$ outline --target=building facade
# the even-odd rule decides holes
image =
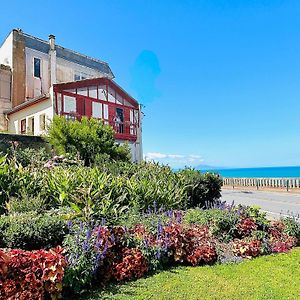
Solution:
[[[120,143],[128,143],[131,149],[133,161],[140,161],[142,157],[142,114],[139,103],[117,84],[114,80],[114,75],[107,63],[81,54],[55,44],[55,36],[50,35],[49,40],[45,41],[27,34],[16,28],[7,37],[0,48],[0,131],[19,134],[41,135],[45,133],[46,126],[52,119],[55,114],[62,115],[69,119],[76,119],[80,120],[82,116],[92,117],[103,119],[105,124],[109,124],[114,128],[116,141]]]

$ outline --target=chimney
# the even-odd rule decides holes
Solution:
[[[50,50],[55,50],[55,36],[51,34],[49,36],[49,40]]]

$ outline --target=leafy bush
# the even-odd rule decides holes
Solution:
[[[64,274],[64,270],[66,263],[62,254],[63,249],[59,247],[48,251],[42,250],[34,251],[30,252],[17,249],[6,252],[0,250],[0,299],[42,299],[46,296],[51,297],[51,299],[57,299],[61,298],[62,288],[62,282]]]
[[[84,162],[86,167],[95,162],[96,156],[98,154],[107,154],[113,160],[120,160],[129,161],[130,157],[130,152],[128,146],[121,146],[115,142],[113,128],[107,125],[104,125],[103,120],[99,120],[92,118],[83,117],[80,121],[68,121],[65,117],[55,116],[52,122],[49,126],[47,134],[47,139],[57,152],[59,154],[71,153],[76,156],[79,152],[80,157]]]
[[[290,235],[285,232],[286,228],[284,222],[280,221],[277,221],[273,222],[268,230],[270,237],[269,241],[270,247],[272,252],[286,252],[290,250],[292,248],[297,245],[297,236],[293,235]],[[291,234],[295,234],[295,232],[291,230]]]
[[[84,220],[92,218],[100,219],[104,217],[115,221],[130,208],[136,207],[140,210],[145,211],[149,209],[181,209],[189,206],[188,190],[190,186],[183,174],[174,173],[169,167],[151,163],[132,164],[118,163],[105,164],[100,167],[87,168],[77,164],[61,163],[56,160],[44,168],[24,167],[6,158],[0,158],[0,208],[4,211],[6,202],[13,198],[21,200],[20,207],[16,204],[17,200],[11,202],[18,212],[22,210],[22,199],[43,199],[46,208],[64,206],[69,206],[76,210],[79,216]],[[31,209],[25,205],[23,208],[27,211]]]
[[[117,227],[109,228],[105,226],[94,225],[80,222],[80,224],[70,224],[70,233],[63,242],[64,247],[66,250],[66,257],[68,264],[64,281],[66,286],[74,293],[78,293],[86,288],[90,287],[93,281],[97,280],[102,283],[105,283],[114,278],[116,279],[115,274],[120,281],[121,276],[115,268],[117,264],[122,262],[126,255],[122,252],[125,245],[125,230],[121,227]],[[135,274],[134,267],[131,270],[133,275]],[[129,279],[127,275],[125,279]]]
[[[54,247],[61,244],[64,237],[67,233],[66,221],[56,212],[43,214],[38,214],[35,212],[29,212],[31,213],[16,214],[8,216],[1,216],[0,219],[1,237],[3,246],[9,248],[20,248],[26,250],[30,250]]]
[[[7,158],[7,156],[1,157],[0,155],[0,213],[3,213],[5,209],[5,202],[9,200],[12,197],[16,197],[20,198],[22,194],[25,195],[31,195],[32,198],[40,194],[44,187],[45,180],[44,179],[45,175],[40,168],[32,169],[23,167],[16,162]]]
[[[239,240],[234,243],[235,249],[235,253],[239,256],[246,258],[251,258],[256,257],[262,254],[262,245],[261,241],[257,240]]]
[[[9,152],[8,157],[14,160],[18,163],[22,165],[23,167],[30,166],[43,166],[43,165],[51,156],[51,154],[49,150],[44,147],[34,148],[23,148],[17,147]]]
[[[46,205],[46,200],[39,195],[35,197],[31,197],[27,195],[23,194],[19,196],[21,197],[20,198],[12,197],[6,204],[6,209],[8,214],[14,214],[21,213],[34,212],[41,213],[45,211],[49,208],[47,204]]]
[[[184,222],[188,224],[197,224],[202,225],[208,227],[210,232],[213,236],[217,237],[222,240],[228,240],[232,239],[235,234],[236,226],[239,220],[239,215],[234,211],[227,209],[211,209],[207,210],[199,209],[189,209],[184,215]]]
[[[112,270],[114,278],[118,281],[128,280],[140,278],[144,276],[148,271],[148,267],[146,259],[145,259],[141,250],[136,248],[123,248],[120,254],[119,261],[114,262],[112,266]]]
[[[240,221],[236,226],[236,228],[238,236],[243,238],[244,237],[249,236],[252,232],[257,230],[257,226],[255,222],[252,219],[248,218],[244,218],[240,220]]]
[[[202,174],[200,172],[193,169],[188,169],[188,168],[179,172],[187,186],[188,203],[188,207],[193,207],[210,208],[214,206],[216,202],[221,196],[221,192],[222,180],[219,176],[212,173],[208,173]]]
[[[244,218],[249,218],[253,220],[258,227],[258,229],[265,229],[268,227],[269,223],[269,221],[266,216],[266,213],[261,211],[259,206],[247,206],[239,205],[234,209],[237,210],[240,215]]]
[[[282,220],[284,227],[283,232],[288,235],[297,238],[298,246],[300,242],[300,225],[299,220],[296,219],[292,217],[287,217]]]
[[[183,262],[187,262],[195,266],[202,262],[209,263],[214,262],[217,258],[217,256],[214,244],[210,240],[209,235],[208,228],[195,225],[191,227],[186,228],[182,225],[173,223],[163,228],[163,233],[169,248],[173,257],[175,261]]]

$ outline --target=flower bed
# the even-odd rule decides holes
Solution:
[[[132,216],[126,216],[126,223],[114,226],[84,224],[69,224],[70,233],[65,240],[64,245],[68,266],[66,271],[65,284],[70,287],[73,292],[79,292],[92,285],[104,285],[111,281],[117,282],[140,278],[148,273],[174,265],[179,264],[194,266],[217,263],[236,262],[272,253],[285,252],[297,245],[296,232],[289,234],[291,220],[286,220],[270,222],[258,210],[247,207],[240,207],[227,206],[213,210],[192,210],[185,212],[180,211],[152,212],[140,216],[140,222],[131,222]],[[216,226],[220,226],[220,232],[215,231]],[[210,214],[216,214],[217,218],[211,218]],[[198,221],[194,223],[196,214],[198,214]],[[194,215],[191,223],[190,213]],[[225,220],[221,219],[222,213]]]
[[[291,218],[273,222],[268,221],[264,214],[253,208],[221,204],[216,208],[207,210],[199,209],[193,209],[185,211],[171,211],[155,210],[142,213],[126,215],[118,224],[112,225],[106,224],[104,219],[100,224],[95,220],[85,222],[75,219],[68,223],[68,234],[64,237],[63,248],[58,247],[48,251],[44,250],[29,251],[19,250],[0,251],[0,273],[1,299],[41,299],[48,295],[55,299],[60,297],[62,292],[69,298],[93,286],[103,286],[111,282],[125,281],[140,278],[155,271],[179,264],[194,266],[218,263],[236,262],[272,253],[286,252],[297,245],[300,228],[299,224]]]

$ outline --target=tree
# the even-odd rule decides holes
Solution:
[[[115,142],[114,137],[114,131],[112,127],[104,124],[102,120],[84,117],[79,121],[72,121],[60,116],[55,116],[48,127],[46,138],[58,154],[64,154],[68,153],[74,155],[79,154],[80,158],[84,161],[85,166],[90,166],[95,160],[96,156],[103,155],[112,160],[130,161],[130,151],[128,145],[120,145]]]

